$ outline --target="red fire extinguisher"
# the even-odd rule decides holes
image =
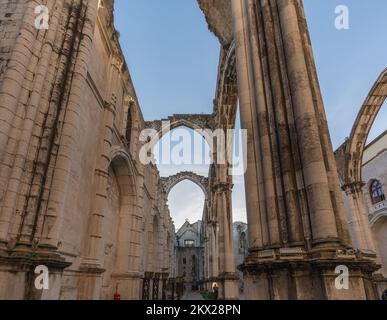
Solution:
[[[116,286],[116,291],[114,295],[114,300],[121,300],[121,297],[119,293],[118,292],[118,283]]]

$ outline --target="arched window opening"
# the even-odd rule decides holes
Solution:
[[[162,176],[170,176],[185,171],[191,171],[199,175],[207,176],[211,162],[211,147],[205,138],[198,131],[183,125],[166,132],[158,142],[153,147],[153,152],[156,164]]]
[[[202,189],[196,184],[188,180],[184,180],[172,188],[169,194],[168,199],[169,208],[177,229],[178,230],[183,226],[187,218],[191,221],[195,222],[202,219],[204,207],[205,199],[205,195]],[[195,240],[191,238],[187,239],[178,239],[182,241],[180,241],[179,245],[184,246],[190,246],[192,242],[185,242],[185,240]],[[193,247],[195,244],[193,242]]]
[[[380,181],[375,179],[374,181],[373,179],[370,185],[370,195],[372,203],[372,204],[376,204],[385,200],[385,196],[382,184],[381,185]]]

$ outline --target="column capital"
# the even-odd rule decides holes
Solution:
[[[365,186],[365,182],[361,181],[354,181],[356,182],[352,182],[345,184],[341,187],[344,192],[348,195],[350,194],[362,192],[363,187]]]
[[[217,193],[231,192],[233,188],[234,185],[232,183],[226,182],[218,182],[213,185],[212,190],[213,190]]]

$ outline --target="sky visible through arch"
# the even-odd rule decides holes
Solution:
[[[165,118],[175,113],[211,113],[213,107],[220,45],[213,34],[209,32],[204,17],[195,0],[116,0],[115,24],[120,33],[120,40],[145,119],[150,120]],[[357,114],[361,106],[377,77],[387,66],[387,1],[383,0],[360,1],[356,0],[304,0],[305,7],[314,49],[316,62],[331,135],[334,147],[337,148],[349,134]],[[186,214],[192,223],[199,216],[197,203],[203,201],[204,197],[201,190],[188,182],[179,184],[171,193],[169,205],[178,228],[185,219],[181,216]],[[242,175],[234,178],[233,208],[234,220],[246,220],[243,181]],[[335,28],[335,8],[339,5],[346,5],[349,9],[349,29],[340,31]],[[387,129],[387,109],[382,108],[370,134],[369,141]],[[172,166],[160,168],[161,175],[168,175],[177,172]],[[202,175],[206,168],[192,168]]]

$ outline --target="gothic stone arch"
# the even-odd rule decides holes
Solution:
[[[172,176],[166,177],[161,178],[163,186],[167,196],[174,186],[175,186],[179,183],[185,180],[189,180],[197,185],[201,188],[205,195],[206,200],[209,196],[209,192],[208,188],[209,186],[207,177],[201,176],[193,172],[188,171],[184,171]]]
[[[134,166],[128,153],[118,145],[110,149],[108,167],[103,169],[101,168],[97,169],[96,190],[93,207],[89,219],[89,227],[81,269],[86,273],[80,277],[80,286],[79,299],[91,299],[112,297],[115,289],[115,284],[119,284],[123,291],[123,298],[132,298],[130,289],[138,279],[132,277],[126,273],[130,268],[127,257],[132,255],[131,248],[131,238],[132,234],[131,229],[132,217],[137,207],[136,204],[138,191],[136,185],[136,180],[134,174]],[[118,199],[116,199],[117,210],[110,211],[109,204],[109,181],[115,183],[118,190]],[[97,280],[100,274],[109,278],[104,281],[110,285],[105,292],[105,296],[98,297],[94,295],[98,292],[102,292],[101,284]],[[113,259],[109,264],[108,275],[105,269],[106,258]],[[117,234],[110,237],[108,242],[106,242],[107,235],[112,231]],[[114,222],[110,226],[109,218]],[[117,274],[121,274],[119,278],[115,278]],[[108,216],[115,213],[117,216]],[[138,269],[139,265],[135,267]]]
[[[360,110],[351,132],[350,138],[336,151],[335,155],[342,188],[345,192],[348,198],[349,204],[351,209],[353,233],[354,237],[353,241],[356,248],[365,252],[370,251],[375,252],[376,248],[372,236],[367,213],[363,191],[364,182],[362,180],[362,167],[364,150],[369,133],[376,118],[387,96],[387,69],[385,69],[378,78],[367,97]]]
[[[197,130],[206,140],[209,145],[212,146],[212,139],[211,135],[206,133],[206,131],[214,129],[214,118],[212,114],[175,114],[165,119],[150,121],[145,122],[145,127],[149,130],[153,130],[153,132],[150,132],[150,138],[152,138],[152,142],[153,146],[166,134],[171,131],[179,127],[187,127],[193,130]]]
[[[217,87],[215,108],[214,112],[216,116],[215,118],[217,127],[223,127],[229,129],[234,128],[237,108],[238,94],[236,64],[235,42],[232,42],[230,46],[222,49],[220,68]]]
[[[343,186],[346,186],[354,183],[358,183],[362,181],[362,175],[361,171],[363,154],[368,136],[374,122],[387,96],[387,68],[380,75],[371,90],[362,106],[352,129],[350,137],[342,147],[337,151],[337,157],[340,157],[340,151],[341,153],[341,158],[339,161],[339,172]]]

